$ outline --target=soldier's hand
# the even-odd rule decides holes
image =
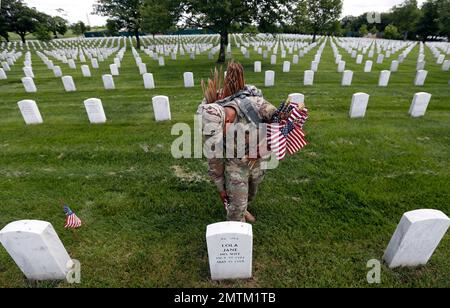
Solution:
[[[223,204],[227,204],[228,202],[228,196],[226,192],[227,191],[224,191],[219,193],[221,199],[223,203]]]

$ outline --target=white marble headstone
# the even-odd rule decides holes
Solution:
[[[74,81],[72,77],[73,76],[63,76],[62,79],[65,91],[68,92],[72,92],[76,91],[76,89]]]
[[[30,280],[40,281],[51,280],[65,280],[68,272],[67,265],[70,264],[71,259],[51,224],[43,221],[27,220],[18,221],[8,224],[5,228],[0,231],[0,241],[6,250],[24,274]]]
[[[358,55],[357,58],[356,63],[358,64],[362,64],[363,60],[363,55]]]
[[[37,92],[37,89],[34,82],[33,78],[29,77],[25,77],[21,79],[21,80],[24,86],[26,92],[29,93],[33,93]]]
[[[74,60],[73,59],[69,59],[68,62],[69,68],[72,69],[76,69],[76,65]]]
[[[82,71],[82,75],[85,77],[91,77],[91,74],[90,69],[88,65],[82,65],[81,67]]]
[[[112,76],[118,76],[120,75],[118,66],[115,64],[111,64],[110,67],[110,71]]]
[[[312,86],[314,83],[314,71],[310,70],[308,70],[304,72],[304,85],[307,86]]]
[[[384,56],[383,54],[379,54],[377,58],[377,64],[382,64],[384,60]]]
[[[276,65],[277,61],[277,56],[276,55],[272,55],[271,58],[271,65]]]
[[[442,71],[449,71],[450,65],[450,60],[445,60],[442,66]]]
[[[417,71],[422,70],[424,70],[426,63],[425,61],[421,61],[417,63],[416,68]]]
[[[342,81],[342,86],[351,86],[353,77],[353,71],[349,70],[345,70],[347,71],[344,71]]]
[[[139,69],[140,75],[143,75],[147,73],[147,65],[144,63],[140,63],[139,65]]]
[[[53,70],[54,74],[55,77],[59,78],[63,76],[63,74],[61,68],[58,66],[54,66]]]
[[[275,72],[270,70],[265,72],[265,87],[271,87],[275,86]]]
[[[248,279],[252,277],[253,253],[253,236],[252,225],[238,222],[224,222],[211,225],[207,227],[206,237],[211,275],[212,280],[218,281],[222,280],[239,279]]]
[[[424,86],[426,78],[427,78],[428,72],[429,71],[423,70],[419,70],[416,75],[415,82],[414,81],[415,86]]]
[[[387,263],[389,268],[408,267],[415,267],[427,264],[450,226],[450,220],[443,212],[435,210],[425,209],[423,210],[418,210],[405,213],[400,222],[390,242],[383,258]]]
[[[89,120],[91,124],[101,124],[106,122],[107,121],[103,106],[101,100],[96,98],[91,98],[84,101],[85,108],[88,115]]]
[[[95,69],[99,69],[99,67],[98,60],[96,58],[92,58],[91,61],[92,67]]]
[[[155,87],[154,79],[153,74],[149,73],[147,73],[143,75],[144,85],[145,89],[154,89]]]
[[[11,70],[10,65],[6,62],[2,62],[2,68],[3,68],[5,72],[7,72]]]
[[[31,67],[23,67],[23,71],[25,75],[25,77],[35,78],[35,76]]]
[[[369,100],[369,95],[365,93],[355,93],[353,96],[350,111],[350,118],[364,118],[365,116]]]
[[[366,73],[370,73],[372,70],[373,65],[373,61],[369,60],[368,61],[367,60],[365,64],[364,71]]]
[[[312,61],[311,64],[311,69],[313,72],[317,72],[318,70],[319,62],[317,61]]]
[[[24,120],[27,125],[42,124],[43,120],[41,114],[35,101],[31,100],[23,100],[17,103],[21,113]]]
[[[4,80],[7,79],[7,76],[5,72],[1,67],[0,70],[0,80]]]
[[[114,80],[112,75],[106,74],[107,75],[103,75],[102,78],[105,90],[113,90],[115,89],[115,85]]]
[[[387,70],[382,70],[384,71],[381,71],[379,79],[379,86],[382,87],[386,87],[388,86],[391,73],[391,72]]]
[[[283,72],[286,73],[290,72],[291,63],[288,61],[284,61],[283,66]]]
[[[300,104],[305,102],[305,96],[303,94],[299,93],[293,93],[288,96],[289,100],[291,103]]]
[[[416,93],[414,97],[410,108],[409,113],[412,117],[420,117],[425,116],[428,106],[432,96],[431,94],[423,92],[418,92],[420,93]]]
[[[393,60],[391,63],[390,71],[392,72],[396,72],[398,71],[399,63],[397,60]]]
[[[341,61],[338,63],[338,67],[337,71],[340,73],[344,72],[346,66],[346,62],[345,61]]]
[[[158,122],[171,120],[171,113],[169,99],[167,96],[156,96],[152,98],[153,106],[153,107],[155,115],[155,120]]]
[[[194,81],[194,74],[191,72],[185,72],[183,76],[184,78],[184,84],[185,88],[191,88],[195,86]]]
[[[254,64],[254,72],[256,73],[260,73],[262,70],[261,65],[261,61],[255,61]]]

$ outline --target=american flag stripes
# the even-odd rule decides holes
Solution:
[[[81,227],[82,226],[82,222],[75,214],[67,205],[64,205],[64,211],[66,215],[66,223],[65,228],[72,229],[76,229]]]
[[[288,107],[283,103],[279,110],[288,110],[290,113],[289,119],[279,122],[279,117],[277,116],[273,119],[275,123],[271,123],[267,125],[268,135],[268,143],[272,152],[276,154],[278,160],[284,159],[287,153],[294,155],[308,144],[306,140],[306,136],[303,130],[304,125],[308,119],[308,108],[302,108],[297,104],[291,103]]]
[[[305,134],[301,128],[301,127],[295,124],[293,124],[297,127],[288,135],[287,140],[287,149],[289,154],[292,155],[296,154],[299,151],[305,147],[306,147],[307,143]]]
[[[279,123],[272,123],[267,125],[268,139],[268,144],[271,150],[274,154],[276,154],[278,160],[281,160],[285,158],[287,149],[287,140],[285,136],[283,135],[282,131],[283,125]]]

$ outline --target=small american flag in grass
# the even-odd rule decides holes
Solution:
[[[70,208],[66,205],[64,205],[64,211],[66,215],[66,223],[65,228],[70,229],[76,229],[81,227],[82,226],[82,222]]]

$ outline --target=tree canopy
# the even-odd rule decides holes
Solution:
[[[136,36],[138,50],[141,46],[140,36],[140,32],[142,29],[142,24],[143,20],[142,15],[142,8],[144,4],[144,0],[97,0],[97,2],[94,6],[94,13],[104,16],[110,17],[111,20],[115,21],[119,28],[125,28]]]

